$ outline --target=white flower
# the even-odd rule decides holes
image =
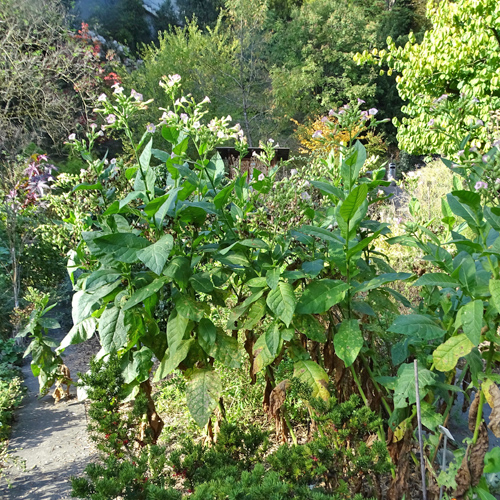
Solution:
[[[146,127],[147,132],[152,134],[155,133],[156,129],[156,126],[154,124],[150,123],[148,123]]]
[[[312,134],[312,138],[315,139],[319,137],[322,137],[323,135],[322,131],[321,130],[317,130]]]
[[[311,196],[306,192],[302,192],[301,194],[301,198],[306,201],[310,200],[311,198]]]
[[[131,91],[131,97],[132,97],[137,100],[135,101],[141,102],[143,100],[143,96],[142,94],[137,92],[133,89]]]
[[[231,115],[229,115],[226,117],[226,121],[232,121],[232,119]]]
[[[69,141],[75,141],[76,139],[76,135],[77,134],[73,133],[69,135],[68,138]]]
[[[103,102],[107,100],[107,97],[105,93],[104,93],[100,94],[100,95],[97,100],[99,101],[97,102]]]
[[[267,143],[274,144],[275,141],[271,138],[267,141],[269,142]]]
[[[196,129],[200,128],[201,126],[200,122],[198,121],[197,121],[193,123],[193,128]]]
[[[120,94],[122,93],[124,89],[117,83],[113,85],[112,88],[114,88],[114,94]]]
[[[258,181],[263,181],[265,178],[265,176],[262,172],[258,177]]]
[[[201,101],[201,104],[210,103],[211,103],[211,102],[208,96],[204,96],[206,97]]]
[[[297,169],[291,169],[290,171],[290,175],[292,176],[297,174]]]
[[[112,158],[110,161],[111,164],[116,164],[117,161],[116,158]]]
[[[220,129],[217,133],[217,137],[221,139],[225,138],[225,133],[221,130]]]
[[[183,123],[187,123],[188,119],[188,115],[184,113],[181,113],[180,116],[180,118]]]
[[[110,124],[114,124],[116,121],[116,116],[113,114],[109,114],[106,118],[107,123]]]

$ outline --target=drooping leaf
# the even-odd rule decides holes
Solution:
[[[262,297],[251,305],[241,324],[241,328],[247,330],[252,330],[260,321],[264,315],[266,310],[266,301],[264,297]]]
[[[105,354],[116,353],[126,345],[129,326],[125,321],[125,311],[117,307],[107,307],[99,319],[98,325],[101,344]]]
[[[330,395],[327,389],[328,381],[328,375],[318,364],[311,360],[299,360],[294,365],[294,377],[309,385],[312,389],[312,396],[321,398],[327,400]]]
[[[207,424],[212,412],[216,407],[218,403],[222,389],[220,381],[218,376],[214,370],[206,368],[203,369],[197,368],[186,371],[186,399],[189,410],[194,420],[201,428]]]
[[[433,359],[435,368],[440,371],[445,372],[452,370],[460,358],[468,354],[474,347],[474,345],[464,333],[450,338],[445,342],[436,348],[433,353]]]
[[[167,261],[173,246],[173,238],[169,233],[161,237],[158,241],[137,252],[138,259],[157,275],[161,275],[164,267]]]
[[[173,310],[168,319],[167,328],[167,336],[168,344],[169,348],[174,352],[176,348],[175,346],[181,342],[184,338],[187,333],[189,323],[188,319],[179,314],[177,310]]]
[[[253,350],[253,373],[254,375],[273,362],[276,356],[271,353],[268,348],[265,335],[261,335],[257,340],[254,345]]]
[[[297,304],[296,311],[299,314],[321,314],[327,311],[334,305],[340,302],[345,297],[345,291],[349,288],[348,284],[338,280],[323,279],[323,280],[316,281],[307,286]]]
[[[205,342],[204,338],[199,338],[200,345],[207,354],[223,364],[231,368],[241,368],[241,354],[238,340],[226,334],[221,329],[217,329],[215,342],[211,345]]]
[[[173,279],[182,287],[188,286],[187,285],[190,277],[192,273],[190,265],[190,261],[186,257],[178,256],[173,258],[167,266],[164,272],[165,276],[167,276]]]
[[[271,311],[284,322],[287,327],[290,325],[295,309],[296,301],[293,289],[289,283],[279,282],[277,287],[268,294],[266,302]]]
[[[168,348],[154,376],[154,381],[156,382],[163,379],[179,366],[186,358],[192,345],[196,341],[193,339],[189,339],[187,340],[182,340],[170,348]]]
[[[402,334],[411,337],[416,337],[422,340],[429,340],[441,338],[447,333],[429,317],[417,314],[411,314],[409,315],[402,315],[397,317],[388,330],[390,332]]]
[[[339,329],[333,340],[336,355],[343,360],[346,366],[347,367],[351,366],[356,359],[364,343],[363,337],[357,320],[351,319],[353,320],[344,320],[341,324]]]
[[[455,279],[443,273],[426,273],[418,279],[412,286],[439,286],[445,288],[456,288],[460,287],[460,283]]]
[[[264,335],[267,346],[269,351],[272,356],[276,357],[279,352],[280,348],[282,344],[280,332],[279,327],[277,323],[272,323],[267,329]]]
[[[216,341],[216,337],[217,333],[216,328],[212,321],[207,318],[202,318],[198,326],[197,330],[202,343],[208,346],[212,347]]]
[[[377,288],[387,283],[408,279],[412,275],[409,273],[386,273],[378,276],[359,285],[359,287],[356,287],[354,291],[355,293],[364,292]]]

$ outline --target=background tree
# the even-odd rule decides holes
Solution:
[[[0,42],[2,49],[0,53],[0,149],[9,154],[17,154],[30,142],[47,147],[62,143],[69,133],[74,131],[77,123],[85,124],[92,109],[92,104],[98,90],[99,62],[91,46],[69,32],[66,12],[56,0],[5,0],[0,3]]]
[[[398,71],[397,83],[399,95],[409,103],[402,109],[406,116],[400,121],[396,121],[400,148],[416,154],[429,153],[449,154],[457,151],[457,140],[469,134],[479,147],[488,147],[494,119],[492,115],[500,106],[500,77],[498,70],[500,59],[500,4],[493,0],[458,0],[457,2],[443,1],[436,5],[429,3],[428,15],[433,28],[427,31],[419,44],[415,36],[411,36],[407,45],[399,47],[390,39],[387,50],[366,52],[358,56],[357,60],[375,62],[381,65],[388,64],[389,72]],[[482,127],[483,123],[490,123],[490,127]]]

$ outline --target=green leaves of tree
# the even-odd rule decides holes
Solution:
[[[156,274],[160,276],[162,272],[173,246],[173,238],[169,233],[161,237],[157,242],[137,252],[137,258]]]

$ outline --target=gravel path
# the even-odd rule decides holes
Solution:
[[[57,500],[70,499],[71,489],[69,478],[74,475],[81,475],[85,467],[96,455],[88,436],[85,404],[77,400],[75,387],[71,386],[71,398],[61,400],[57,405],[50,394],[38,400],[38,382],[32,374],[28,361],[22,369],[28,391],[21,407],[17,410],[9,446],[13,454],[26,461],[26,469],[23,473],[18,467],[10,467],[6,473],[11,485],[10,489],[3,480],[0,484],[0,500]],[[92,338],[88,343],[67,347],[64,357],[65,363],[69,367],[73,381],[77,379],[77,372],[85,372],[88,368],[88,362],[92,354],[96,353],[99,348],[97,340]],[[52,337],[62,339],[69,328],[63,328]]]

